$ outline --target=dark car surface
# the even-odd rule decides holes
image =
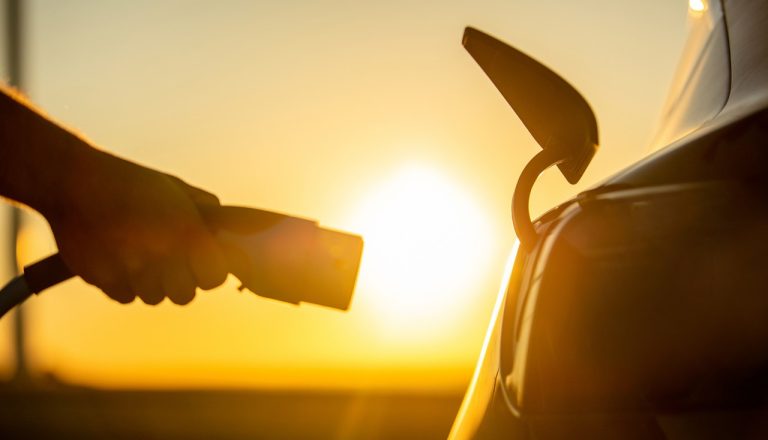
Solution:
[[[590,438],[650,439],[768,438],[768,163],[768,2],[745,0],[711,0],[698,15],[672,91],[656,143],[661,147],[656,153],[534,221],[536,243],[514,250],[473,378],[449,438],[506,438],[515,439]]]

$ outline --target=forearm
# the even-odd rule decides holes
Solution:
[[[218,205],[218,199],[213,195],[190,186],[174,177],[103,152],[73,132],[58,125],[28,104],[0,88],[0,194],[27,205],[40,212],[51,226],[62,259],[71,272],[103,290],[118,302],[131,302],[137,295],[149,304],[157,304],[166,296],[176,303],[185,304],[194,297],[196,286],[207,289],[220,285],[227,278],[226,258],[202,218],[198,206]]]
[[[0,195],[27,205],[43,213],[47,210],[53,209],[61,203],[62,191],[69,187],[78,169],[83,167],[84,163],[93,160],[96,155],[103,154],[92,148],[87,141],[52,121],[12,92],[0,87]]]

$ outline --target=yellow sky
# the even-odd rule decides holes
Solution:
[[[27,84],[30,97],[57,118],[78,129],[109,150],[172,173],[219,194],[224,203],[248,205],[316,219],[326,226],[362,233],[367,238],[358,288],[349,314],[311,306],[294,307],[236,291],[234,279],[215,292],[203,292],[189,307],[120,305],[76,280],[28,302],[30,357],[36,371],[52,371],[66,379],[101,386],[279,386],[460,387],[469,379],[513,234],[508,212],[509,198],[521,167],[538,149],[492,85],[459,44],[463,27],[470,24],[508,41],[555,68],[581,90],[597,112],[603,146],[578,189],[593,184],[643,155],[684,39],[686,2],[593,0],[578,2],[548,0],[387,2],[313,1],[37,1],[31,2]],[[533,192],[533,212],[540,212],[575,192],[559,175],[549,172]],[[42,220],[33,217],[24,252],[41,257],[54,249]],[[10,365],[8,321],[0,322],[0,360],[6,373]]]

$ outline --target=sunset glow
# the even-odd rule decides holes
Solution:
[[[253,207],[316,220],[324,227],[361,235],[365,242],[355,295],[347,313],[311,305],[296,306],[238,291],[235,277],[213,291],[200,291],[188,306],[119,304],[82,281],[72,280],[27,301],[27,351],[32,375],[52,375],[66,382],[104,388],[181,387],[465,389],[481,347],[506,255],[515,239],[508,204],[519,172],[539,147],[460,43],[464,25],[477,26],[550,64],[585,94],[599,118],[604,146],[578,187],[569,186],[554,170],[542,177],[531,198],[531,213],[537,215],[636,160],[642,153],[684,40],[684,21],[696,3],[654,1],[629,13],[606,0],[586,9],[580,2],[447,2],[436,5],[407,1],[377,2],[113,2],[80,0],[27,2],[26,93],[45,112],[115,154],[171,174],[217,195],[224,204]],[[29,214],[19,247],[21,263],[28,263],[55,253],[56,245],[44,218]],[[13,376],[11,320],[0,321],[0,379]],[[9,267],[5,253],[0,253],[0,267]],[[0,227],[7,230],[8,215],[2,215]]]
[[[457,184],[436,170],[426,166],[408,166],[392,174],[390,178],[374,188],[360,206],[353,223],[367,240],[360,281],[360,290],[373,296],[371,302],[376,310],[378,323],[389,331],[411,335],[439,330],[452,323],[476,291],[473,287],[484,273],[490,247],[491,233],[486,216],[480,211],[470,195]]]

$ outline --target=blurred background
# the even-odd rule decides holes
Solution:
[[[322,225],[364,235],[365,247],[355,297],[348,313],[307,305],[298,307],[238,292],[235,278],[212,292],[201,292],[190,306],[118,304],[77,279],[26,302],[20,340],[12,315],[0,321],[0,425],[20,434],[70,432],[82,436],[204,437],[441,438],[447,433],[473,369],[514,234],[509,213],[510,195],[521,169],[539,148],[459,42],[465,25],[473,25],[527,52],[563,75],[585,95],[598,117],[602,147],[580,184],[571,187],[554,171],[541,177],[531,199],[535,216],[645,155],[686,36],[686,1],[547,0],[337,1],[57,0],[2,0],[0,76],[17,85],[48,114],[111,152],[172,174],[219,195],[223,203],[250,206],[319,220]],[[12,278],[12,248],[24,265],[56,251],[45,220],[25,209],[16,247],[10,236],[10,207],[5,203],[0,221],[0,274],[2,281]],[[8,47],[19,47],[16,76]],[[8,38],[16,26],[19,38]]]

